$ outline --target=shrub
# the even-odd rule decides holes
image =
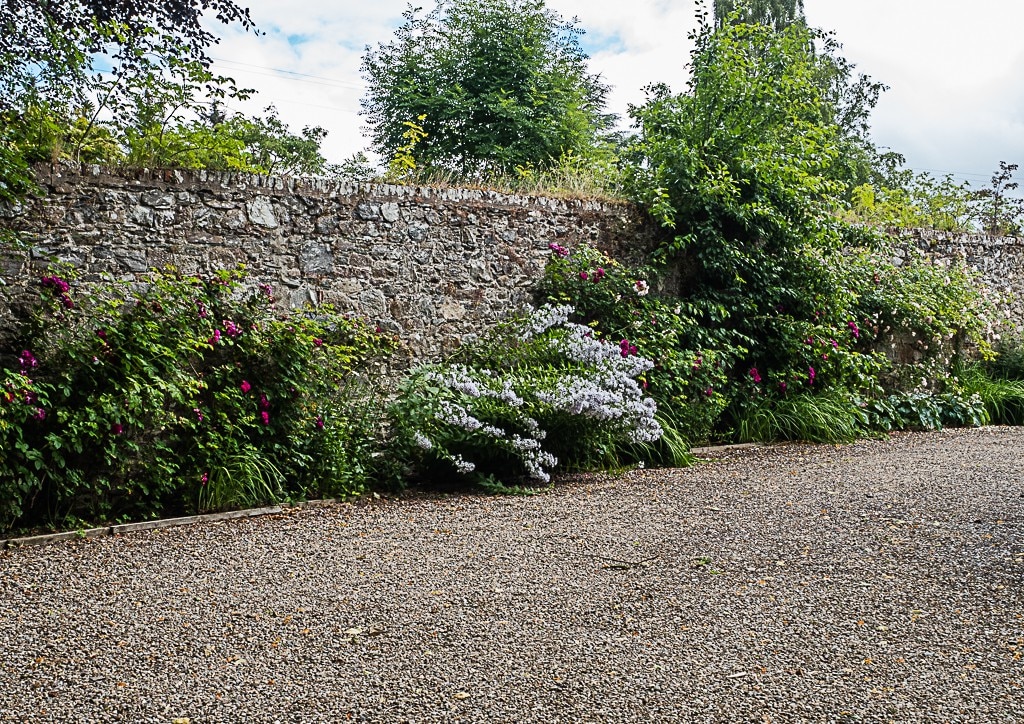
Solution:
[[[265,502],[286,497],[359,492],[366,475],[355,475],[343,452],[374,430],[349,410],[365,407],[364,395],[346,381],[393,348],[394,342],[358,320],[347,319],[327,308],[275,315],[269,287],[246,288],[240,269],[203,279],[169,271],[151,274],[140,286],[118,283],[78,290],[57,272],[42,278],[42,303],[33,323],[24,330],[24,348],[17,368],[2,371],[6,393],[0,405],[0,484],[4,490],[0,524],[55,524],[69,516],[96,521]]]
[[[616,464],[619,452],[626,446],[653,442],[661,436],[654,400],[645,396],[637,378],[652,366],[626,343],[615,344],[598,339],[590,328],[567,322],[573,310],[565,306],[546,306],[497,327],[486,339],[464,350],[450,363],[421,367],[405,382],[390,410],[393,429],[392,458],[407,462],[404,472],[429,481],[455,474],[478,483],[530,481],[535,484],[549,482],[551,470],[557,465],[566,470]]]

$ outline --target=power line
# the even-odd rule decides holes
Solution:
[[[271,77],[283,75],[293,80],[321,85],[329,85],[358,90],[363,90],[368,87],[364,84],[344,80],[283,69],[212,57],[210,58],[216,62],[236,66],[241,66],[272,72],[270,73],[259,73],[255,71],[247,71],[260,75],[265,75]]]

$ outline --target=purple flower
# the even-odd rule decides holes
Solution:
[[[324,420],[322,416],[318,416],[315,421],[315,425],[317,429],[323,429],[325,424]]]
[[[251,384],[247,380],[243,380],[240,385],[240,388],[243,394],[248,394],[251,389]]]
[[[815,369],[811,366],[809,366],[808,369],[809,385],[813,385],[816,377],[816,373]]]
[[[552,252],[561,257],[566,257],[570,254],[569,250],[563,247],[556,243],[550,243],[549,248]]]
[[[19,362],[22,373],[26,373],[30,369],[38,367],[38,361],[29,350],[23,350],[19,358]]]
[[[207,343],[213,346],[220,341],[221,337],[221,333],[220,329],[215,329],[212,337],[208,339]]]
[[[272,287],[268,284],[260,283],[262,284],[258,284],[258,287],[261,293],[262,293],[271,301],[275,300],[274,299],[272,291]]]
[[[123,434],[124,430],[124,426],[120,423],[113,423],[110,429],[113,435],[119,435]]]
[[[261,393],[259,403],[259,409],[264,410],[269,410],[270,404],[268,399],[265,393]]]
[[[37,408],[33,416],[35,419],[40,421],[45,420],[46,416],[46,411],[42,408]]]
[[[206,308],[203,302],[197,300],[195,303],[197,307],[198,311],[198,316],[200,319],[204,319],[208,317],[208,313]]]
[[[201,477],[201,484],[205,486],[208,482],[209,478],[209,474],[208,472],[204,472]]]
[[[749,374],[755,383],[761,383],[762,379],[756,367],[753,367],[749,370]]]
[[[321,347],[323,344],[323,340],[320,338],[314,338],[313,343],[315,347]]]
[[[855,339],[860,337],[860,331],[855,321],[851,321],[847,323],[847,325]]]
[[[781,392],[785,393],[787,389],[787,383],[784,381],[780,381],[779,384],[779,388]]]
[[[223,320],[222,324],[224,328],[224,333],[228,336],[234,338],[239,336],[242,331],[232,320]]]
[[[193,411],[197,418],[198,423],[199,422],[203,422],[204,418],[204,416],[200,408],[196,407],[198,408],[193,408]]]
[[[52,288],[62,295],[67,293],[69,290],[69,284],[58,276],[54,275],[42,277],[41,281],[43,288]]]
[[[710,398],[713,394],[713,387],[709,387],[705,389],[705,395]]]
[[[266,426],[270,424],[270,418],[269,413],[265,410],[260,413],[262,424]]]
[[[833,339],[830,342],[834,349],[838,349],[839,347],[837,340]]]
[[[69,295],[63,294],[60,299],[64,307],[68,309],[74,309],[74,304],[72,300]]]

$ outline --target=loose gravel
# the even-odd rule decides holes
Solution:
[[[618,476],[575,476],[534,497],[415,495],[298,511],[266,518],[209,524],[0,552],[0,722],[482,722],[889,721],[1024,722],[1024,431],[1006,427],[893,436],[846,446],[794,445],[720,453],[691,470],[638,470]]]

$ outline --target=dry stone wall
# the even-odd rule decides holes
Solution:
[[[408,362],[438,358],[528,302],[553,241],[569,248],[588,242],[625,261],[639,261],[656,242],[657,229],[629,204],[522,196],[480,190],[331,182],[225,173],[139,170],[115,172],[92,166],[36,169],[44,194],[16,208],[0,208],[0,227],[18,231],[25,248],[0,244],[0,354],[8,350],[12,322],[31,305],[33,284],[53,258],[75,265],[80,280],[95,281],[105,277],[132,278],[169,265],[188,273],[204,274],[245,264],[252,284],[270,283],[281,306],[331,303],[341,310],[364,316],[403,339]],[[906,233],[907,249],[915,245],[940,264],[963,258],[1003,300],[1004,308],[1018,333],[1024,326],[1024,240],[925,231]]]
[[[1006,326],[1018,335],[1024,333],[1024,238],[1010,237],[1000,237],[928,230],[892,232],[907,242],[906,248],[918,247],[932,262],[941,263],[964,262],[978,273],[1005,316]]]
[[[654,236],[633,207],[622,204],[511,195],[481,190],[345,183],[205,172],[110,171],[89,166],[36,170],[45,195],[3,212],[0,225],[16,230],[29,248],[1,253],[0,263],[0,317],[16,317],[30,298],[29,286],[52,257],[74,265],[83,281],[136,276],[171,265],[187,273],[205,274],[244,263],[254,283],[269,283],[282,306],[331,303],[401,335],[411,359],[430,359],[446,353],[527,302],[553,241],[569,248],[586,241],[620,257],[644,253]]]

